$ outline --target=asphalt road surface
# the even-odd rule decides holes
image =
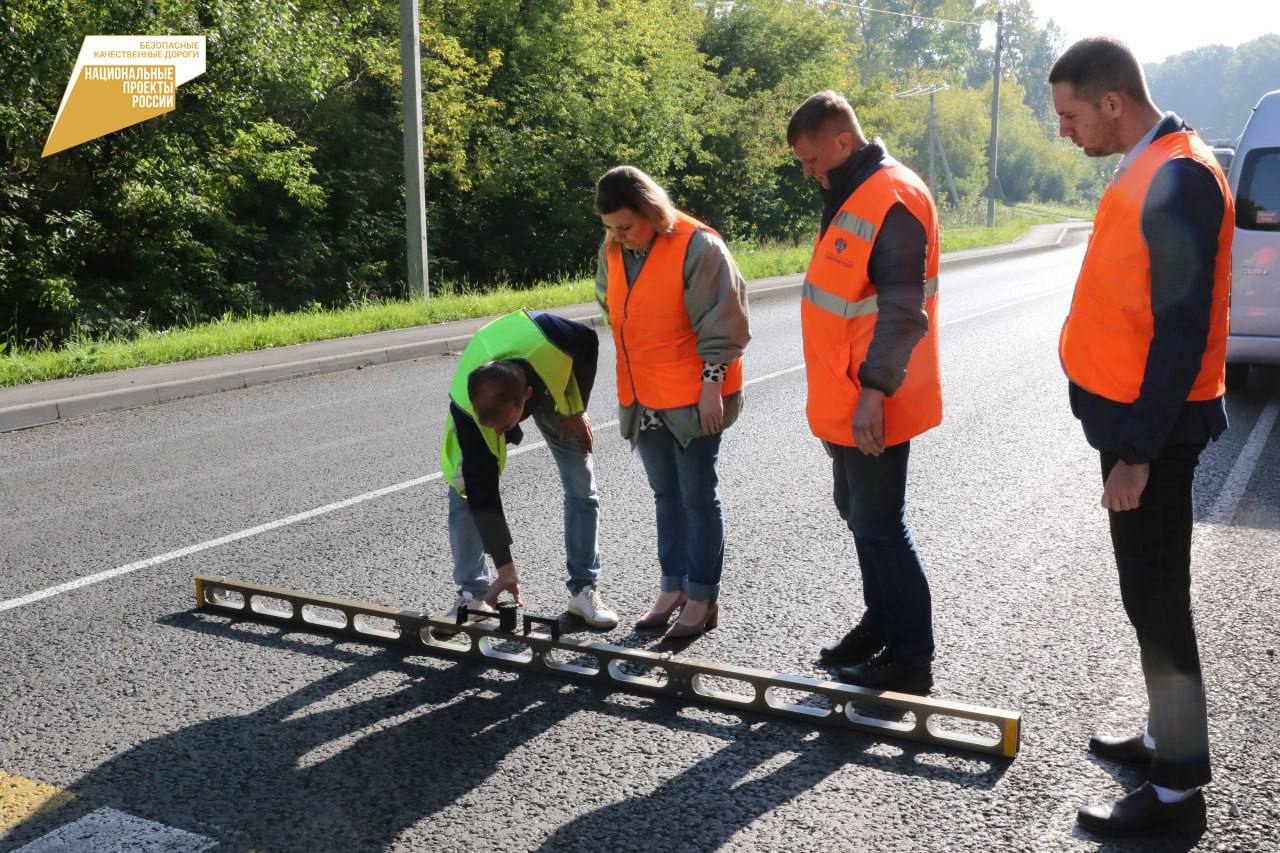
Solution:
[[[1022,711],[1023,749],[1013,761],[564,682],[547,677],[191,611],[194,574],[213,574],[440,613],[451,602],[444,488],[436,455],[455,358],[436,358],[237,391],[0,435],[0,811],[20,814],[0,849],[289,851],[458,850],[1240,850],[1280,850],[1276,635],[1280,620],[1280,372],[1255,371],[1250,388],[1229,397],[1230,431],[1206,452],[1198,479],[1195,602],[1209,695],[1214,770],[1208,831],[1201,837],[1112,843],[1074,829],[1075,807],[1120,796],[1141,778],[1085,754],[1091,731],[1138,732],[1146,720],[1136,645],[1119,602],[1096,460],[1069,411],[1055,344],[1083,248],[1078,246],[943,274],[941,305],[945,424],[913,442],[908,512],[932,583],[938,644],[935,696]],[[724,438],[721,472],[728,535],[720,627],[688,652],[731,663],[817,676],[816,647],[852,627],[861,607],[853,543],[831,503],[829,462],[805,424],[798,307],[794,294],[753,303],[746,413]],[[618,630],[590,636],[629,645],[653,644],[628,628],[658,589],[653,504],[639,461],[617,434],[612,344],[605,338],[592,406],[602,510],[602,594],[624,617]],[[558,614],[565,606],[559,479],[533,428],[502,480],[529,612]],[[21,796],[44,791],[43,811],[21,813]]]

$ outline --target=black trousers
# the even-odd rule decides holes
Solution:
[[[1148,732],[1156,742],[1155,756],[1148,778],[1153,784],[1175,789],[1193,788],[1210,781],[1206,703],[1190,600],[1190,571],[1193,518],[1192,491],[1195,470],[1203,445],[1171,445],[1150,463],[1150,477],[1136,510],[1108,513],[1123,605],[1137,635],[1149,705]],[[1119,460],[1115,454],[1101,453],[1103,482]]]

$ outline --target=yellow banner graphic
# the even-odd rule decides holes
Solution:
[[[42,156],[48,156],[176,109],[176,88],[205,72],[205,36],[87,36],[84,41]]]

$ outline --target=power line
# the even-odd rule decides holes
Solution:
[[[942,23],[980,27],[989,22],[977,21],[967,21],[928,16],[869,7],[840,0],[817,0],[817,2],[828,5],[834,5],[854,9],[859,11],[879,13],[922,21],[933,21]]]

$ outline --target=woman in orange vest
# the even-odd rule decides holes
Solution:
[[[597,296],[614,336],[621,431],[639,453],[655,497],[661,585],[657,601],[635,625],[638,630],[666,630],[666,639],[691,638],[717,626],[719,586],[723,562],[724,530],[717,467],[722,432],[736,420],[742,406],[742,355],[750,337],[745,283],[723,240],[709,227],[675,208],[662,188],[640,169],[620,165],[604,175],[597,184],[596,209],[607,231],[598,262]],[[679,619],[668,628],[670,617],[679,610]]]

